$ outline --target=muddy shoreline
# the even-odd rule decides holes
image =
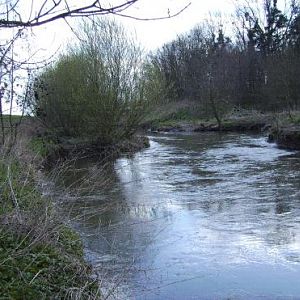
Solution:
[[[300,150],[300,125],[296,125],[292,124],[279,127],[274,125],[270,119],[266,117],[265,119],[254,120],[240,119],[225,121],[220,128],[216,123],[209,122],[205,122],[197,124],[186,122],[179,122],[175,124],[168,125],[151,126],[148,128],[149,132],[154,133],[175,133],[184,132],[188,133],[197,132],[236,132],[245,133],[249,132],[262,133],[266,134],[267,138],[269,142],[273,142],[277,144],[279,148],[293,150]]]

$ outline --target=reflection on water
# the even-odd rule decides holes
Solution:
[[[104,170],[99,181],[105,177],[105,188],[100,185],[88,195],[83,195],[73,204],[72,217],[85,216],[76,220],[75,225],[84,238],[87,256],[99,274],[104,275],[107,292],[113,287],[114,297],[120,299],[271,299],[300,298],[300,157],[295,153],[278,149],[261,137],[244,135],[210,133],[193,135],[167,135],[151,137],[151,147],[129,158],[121,158]],[[86,163],[86,170],[96,167],[91,163]]]

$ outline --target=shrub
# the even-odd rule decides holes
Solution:
[[[62,55],[54,65],[48,68],[36,78],[34,85],[34,94],[33,109],[35,113],[45,124],[59,135],[84,138],[106,145],[114,144],[123,139],[129,138],[134,134],[143,115],[142,84],[140,77],[141,51],[128,36],[122,27],[112,21],[95,20],[91,23],[85,22],[82,30],[77,34],[81,37],[78,45],[72,47],[68,54]]]

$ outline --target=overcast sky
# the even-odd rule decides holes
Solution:
[[[178,34],[189,31],[191,29],[198,23],[208,17],[209,12],[220,11],[223,13],[230,13],[233,9],[233,0],[151,0],[153,1],[145,0],[140,0],[138,6],[135,10],[134,14],[139,14],[143,16],[159,16],[168,14],[168,9],[170,9],[170,14],[174,14],[190,2],[192,2],[190,6],[178,16],[173,18],[159,21],[150,21],[144,22],[134,21],[126,19],[120,20],[125,26],[136,31],[138,38],[142,44],[144,46],[149,49],[153,49],[159,47],[164,43],[173,39]],[[158,3],[155,5],[152,3]]]
[[[153,17],[167,16],[169,11],[171,15],[177,12],[191,2],[191,5],[178,16],[170,19],[155,21],[138,21],[116,16],[116,20],[123,24],[127,30],[135,33],[138,40],[146,50],[153,50],[159,47],[165,43],[175,38],[178,34],[186,32],[193,28],[196,24],[208,18],[210,12],[218,11],[229,15],[234,9],[234,0],[139,0],[137,4],[125,12],[131,15],[148,18]],[[59,47],[63,48],[68,42],[75,38],[70,29],[64,21],[58,21],[35,30],[36,38],[39,48],[45,49],[46,53],[53,52]],[[73,24],[73,20],[68,21]]]

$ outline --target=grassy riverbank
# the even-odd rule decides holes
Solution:
[[[206,131],[237,131],[260,130],[265,127],[272,124],[274,118],[273,114],[259,112],[254,110],[234,109],[223,115],[221,121],[221,127],[215,118],[201,106],[199,104],[186,102],[176,103],[171,102],[161,107],[154,113],[150,115],[144,124],[145,127],[155,131],[163,131],[167,132],[172,131],[193,132]]]
[[[220,127],[216,118],[215,118],[197,103],[190,103],[186,102],[176,103],[171,102],[160,107],[150,115],[148,117],[143,126],[154,131],[163,131],[167,132],[172,131],[184,131],[188,132],[195,131],[235,131],[239,132],[248,131],[264,131],[273,128],[287,126],[293,126],[296,124],[300,124],[300,111],[286,112],[263,112],[255,110],[250,110],[239,108],[234,108],[220,117],[221,125]]]
[[[0,222],[0,286],[1,294],[0,299],[101,299],[97,284],[91,278],[91,268],[84,262],[82,244],[78,234],[68,227],[56,212],[56,208],[51,199],[43,196],[38,186],[36,163],[27,149],[18,149],[0,159],[0,191],[1,195]]]
[[[276,142],[279,147],[294,150],[300,150],[300,111],[260,112],[255,110],[237,109],[233,109],[222,116],[221,125],[217,122],[216,118],[209,117],[203,109],[196,103],[192,104],[183,102],[181,103],[170,103],[166,104],[150,115],[143,125],[145,129],[149,129],[155,132],[195,132],[210,131],[233,132],[265,132],[269,137],[269,142]]]
[[[51,198],[43,196],[40,186],[40,169],[47,165],[58,167],[58,162],[66,159],[87,156],[107,157],[107,159],[113,159],[122,153],[138,151],[148,145],[148,139],[135,136],[129,141],[124,140],[108,149],[89,139],[77,139],[58,136],[44,128],[37,119],[28,117],[18,126],[17,137],[12,145],[9,136],[7,146],[3,145],[0,160],[0,288],[1,292],[0,299],[101,299],[98,283],[91,279],[92,271],[83,258],[83,246],[78,234],[71,229],[57,212],[57,208]],[[14,115],[12,119],[17,120]]]
[[[294,111],[277,118],[272,127],[269,134],[269,142],[276,142],[279,147],[281,148],[293,150],[300,150],[300,111]]]

